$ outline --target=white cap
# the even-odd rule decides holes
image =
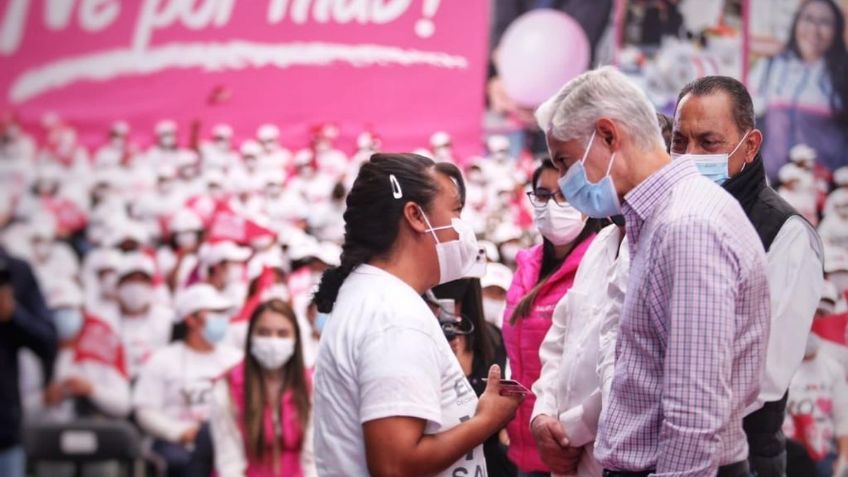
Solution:
[[[52,215],[44,215],[40,214],[39,216],[35,217],[33,222],[29,224],[30,236],[33,239],[43,239],[49,241],[55,240],[56,235],[56,222]]]
[[[152,278],[155,273],[155,266],[152,259],[144,253],[131,253],[123,256],[118,267],[118,275],[119,279],[136,272],[140,272]]]
[[[440,131],[433,134],[430,138],[430,145],[432,148],[436,148],[448,146],[451,144],[451,138],[448,132]]]
[[[242,156],[251,156],[255,157],[260,155],[262,152],[261,146],[255,141],[251,140],[246,140],[241,144],[240,148],[240,152]]]
[[[488,263],[486,273],[481,280],[481,287],[486,288],[491,286],[495,286],[501,288],[505,291],[508,291],[511,285],[513,278],[513,272],[505,265],[498,263]]]
[[[789,154],[790,160],[795,163],[806,161],[814,161],[817,156],[816,150],[806,144],[797,144],[790,149]]]
[[[220,136],[228,138],[231,138],[233,134],[233,130],[229,125],[225,124],[219,124],[214,127],[212,131],[212,135],[216,137]]]
[[[171,233],[175,233],[191,231],[198,231],[203,229],[203,223],[200,217],[196,213],[189,209],[181,209],[171,218],[169,226]]]
[[[837,169],[833,172],[833,180],[836,185],[841,187],[844,186],[848,186],[848,166],[844,166]]]
[[[122,253],[114,249],[108,248],[110,249],[100,249],[88,255],[91,257],[90,266],[93,271],[97,272],[105,270],[113,270],[117,271],[120,267],[123,257]]]
[[[71,280],[60,280],[48,287],[46,291],[46,303],[49,308],[54,309],[64,307],[73,307],[78,308],[83,306],[84,302],[83,293],[81,287]]]
[[[310,257],[317,257],[320,252],[320,243],[312,236],[305,235],[299,240],[289,242],[288,255],[292,261],[298,261]]]
[[[177,132],[177,125],[175,121],[171,120],[162,120],[157,123],[155,127],[155,135],[173,134]]]
[[[379,141],[377,137],[372,132],[368,131],[363,131],[357,138],[357,145],[358,149],[368,149],[373,148],[378,145]]]
[[[264,303],[271,300],[280,300],[285,302],[289,302],[291,298],[290,292],[287,287],[283,284],[278,283],[271,286],[262,291],[262,293],[260,296],[260,302]]]
[[[320,133],[322,137],[330,140],[334,140],[338,138],[340,131],[338,125],[331,123],[324,123],[320,129]]]
[[[339,266],[341,262],[340,258],[342,251],[340,246],[332,242],[322,242],[319,247],[317,258],[329,266]]]
[[[212,244],[207,243],[202,246],[199,252],[199,257],[202,264],[208,267],[216,265],[222,262],[227,261],[244,262],[251,256],[251,249],[242,247],[231,241],[223,241]]]
[[[113,224],[113,228],[109,243],[116,246],[126,240],[131,240],[142,244],[146,244],[149,238],[148,230],[145,225],[137,221],[129,220],[125,220]]]
[[[116,134],[123,136],[127,135],[129,132],[129,126],[127,122],[123,121],[117,121],[111,124],[110,132]]]
[[[803,172],[794,164],[787,164],[780,168],[778,175],[778,177],[781,183],[784,183],[795,180],[801,180],[803,177]]]
[[[165,164],[157,168],[156,173],[158,179],[175,179],[177,175],[176,169],[173,165]]]
[[[276,125],[270,124],[264,124],[258,128],[256,136],[261,141],[266,141],[277,140],[280,134],[279,130]]]
[[[302,149],[295,153],[293,160],[296,166],[302,166],[307,165],[311,163],[314,157],[314,152],[310,149]]]
[[[192,314],[202,310],[228,310],[234,307],[234,304],[223,294],[210,285],[205,283],[200,283],[189,286],[176,297],[176,310],[178,319],[181,321]]]
[[[825,273],[830,273],[838,271],[848,271],[848,253],[844,250],[842,248],[829,245],[825,245],[824,252],[825,259],[824,268]]]
[[[252,281],[260,276],[265,267],[271,268],[286,269],[286,264],[281,249],[277,248],[273,253],[266,252],[261,254],[250,260],[247,267],[247,271],[248,279]]]
[[[509,150],[511,146],[509,139],[503,135],[497,134],[488,137],[487,142],[487,149],[491,152],[498,151]]]
[[[839,188],[830,193],[828,197],[828,201],[834,206],[839,206],[848,205],[848,189],[844,188]]]
[[[204,178],[207,185],[218,185],[223,186],[226,180],[224,175],[221,171],[216,169],[208,170],[204,175]]]

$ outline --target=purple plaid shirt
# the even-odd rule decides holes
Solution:
[[[760,240],[735,199],[715,184],[700,175],[690,160],[674,161],[638,185],[625,198],[623,208],[631,254],[631,272],[621,317],[611,395],[601,417],[594,455],[606,469],[626,471],[655,470],[658,476],[715,476],[719,466],[745,460],[748,450],[742,422],[746,406],[755,400],[761,383],[770,319],[770,306],[766,272],[766,256]]]

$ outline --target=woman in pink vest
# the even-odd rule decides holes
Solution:
[[[311,373],[305,369],[296,316],[290,306],[276,298],[258,306],[251,316],[248,328],[245,359],[216,384],[210,425],[215,451],[215,467],[219,477],[239,476],[258,477],[306,477],[316,475],[312,453],[311,420]]]
[[[507,303],[502,330],[512,378],[529,388],[540,376],[541,368],[539,349],[550,326],[554,308],[571,286],[582,257],[602,223],[588,218],[567,203],[558,185],[559,173],[551,161],[546,159],[532,176],[532,191],[527,193],[533,207],[535,224],[543,238],[543,243],[519,252],[516,258],[516,269],[512,284],[507,294]],[[537,451],[529,426],[535,399],[531,394],[523,402],[507,428],[510,441],[508,455],[519,469],[519,476],[544,476],[549,474]]]

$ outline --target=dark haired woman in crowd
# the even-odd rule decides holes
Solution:
[[[848,147],[848,53],[845,41],[845,16],[834,0],[810,0],[801,5],[794,19],[789,41],[783,53],[761,62],[752,74],[750,85],[755,91],[755,108],[764,115],[765,139],[763,153],[768,176],[775,181],[780,167],[788,162],[790,149],[797,144],[807,144],[817,152],[817,161],[831,171],[848,164],[845,152]]]
[[[543,243],[518,253],[513,282],[507,294],[507,304],[503,325],[503,335],[513,379],[530,388],[540,375],[541,369],[539,349],[550,326],[554,307],[571,287],[578,267],[586,250],[600,227],[600,221],[589,219],[567,203],[558,185],[559,173],[551,161],[547,159],[533,172],[532,189],[528,194],[533,207],[535,224],[543,238]],[[507,427],[510,441],[509,456],[519,469],[519,475],[546,475],[549,471],[539,456],[529,425],[535,400],[531,394],[520,406],[516,415]]]
[[[252,314],[249,322],[244,361],[228,373],[227,378],[219,381],[214,391],[213,412],[210,421],[215,453],[215,466],[219,476],[278,477],[298,477],[316,475],[311,447],[311,376],[304,366],[297,320],[292,308],[281,300],[273,299],[258,306]]]
[[[481,258],[473,232],[459,219],[464,203],[464,183],[457,167],[411,154],[375,154],[363,165],[348,195],[345,214],[345,237],[340,266],[326,271],[314,299],[319,312],[329,313],[317,361],[315,383],[315,454],[321,476],[386,475],[420,476],[487,475],[482,443],[506,424],[520,401],[519,397],[500,395],[500,370],[495,365],[489,370],[487,387],[479,401],[422,295],[434,286],[471,275]]]
[[[434,296],[441,300],[451,300],[455,307],[448,312],[458,318],[461,323],[458,328],[466,333],[445,333],[464,373],[478,397],[482,395],[486,387],[485,379],[492,364],[496,364],[503,369],[506,363],[506,355],[500,331],[495,325],[486,322],[483,312],[483,301],[480,280],[476,278],[468,278],[442,284],[432,289]],[[504,429],[491,436],[484,444],[484,451],[489,477],[507,477],[516,475],[516,469],[506,456],[506,446],[501,442],[506,440],[506,433]]]

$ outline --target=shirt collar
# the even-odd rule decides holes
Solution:
[[[625,195],[624,202],[622,209],[627,227],[627,234],[631,236],[633,245],[638,241],[638,233],[642,223],[652,216],[662,200],[676,184],[682,180],[691,176],[697,176],[699,173],[692,160],[682,158],[671,162],[650,176]]]

